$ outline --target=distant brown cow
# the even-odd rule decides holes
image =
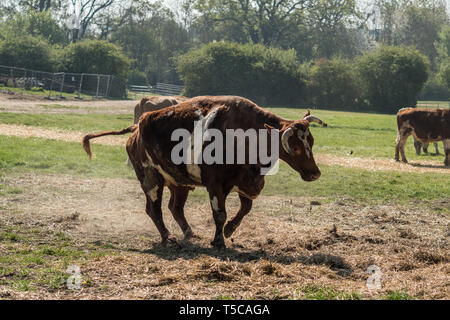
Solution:
[[[189,98],[182,96],[153,96],[149,97],[145,97],[140,100],[136,105],[134,109],[134,124],[137,124],[141,115],[146,112],[154,111],[171,106],[178,104],[185,101],[189,99]],[[131,165],[130,159],[127,157],[127,165]]]
[[[158,110],[167,107],[178,104],[189,99],[183,96],[152,96],[150,97],[146,97],[142,98],[140,102],[136,104],[134,111],[134,124],[137,124],[139,122],[139,118],[142,114],[146,112]]]
[[[404,151],[406,143],[408,137],[412,134],[415,139],[422,143],[428,143],[432,142],[443,141],[445,158],[444,163],[447,167],[449,164],[450,142],[450,109],[434,109],[412,108],[403,108],[398,111],[397,118],[398,133],[396,142],[395,159],[399,162],[399,152],[401,155],[403,162],[407,163]]]

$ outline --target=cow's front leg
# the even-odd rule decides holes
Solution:
[[[212,208],[214,221],[216,226],[216,229],[214,239],[211,243],[211,245],[219,249],[223,249],[226,248],[224,239],[223,230],[224,225],[227,217],[225,205],[226,195],[221,192],[209,192],[211,208]]]
[[[252,207],[252,200],[241,195],[239,195],[240,201],[241,202],[239,210],[235,217],[227,223],[224,229],[224,233],[225,237],[229,238],[240,224],[245,215],[249,213]]]
[[[424,153],[427,154],[428,154],[428,149],[429,143],[423,143],[423,144],[422,148]]]
[[[420,155],[422,146],[422,143],[418,141],[415,138],[414,140],[414,144],[415,150],[417,155]]]

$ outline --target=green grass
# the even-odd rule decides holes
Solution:
[[[69,265],[81,265],[92,258],[107,255],[114,255],[113,250],[103,248],[96,246],[80,247],[67,235],[60,232],[54,232],[42,229],[32,229],[22,226],[19,228],[2,225],[0,221],[0,241],[3,246],[8,249],[0,256],[0,284],[7,286],[20,291],[36,291],[44,288],[48,290],[65,288],[67,279],[70,275],[65,271]]]
[[[0,115],[0,123],[8,124],[34,126],[38,127],[79,131],[86,132],[93,132],[111,130],[120,130],[132,124],[134,117],[132,114],[128,115],[118,114],[120,115],[108,114],[23,114],[2,112]]]
[[[321,127],[313,123],[311,131],[315,139],[315,143],[313,149],[315,153],[323,153],[334,154],[342,156],[348,156],[351,152],[353,157],[367,157],[394,158],[396,136],[397,136],[396,115],[387,115],[363,113],[319,110],[312,110],[311,113],[317,116],[327,123],[329,127]],[[412,138],[410,138],[405,151],[407,158],[413,160],[422,159],[443,161],[443,148],[440,142],[440,156],[435,156],[431,154],[416,156]],[[306,111],[301,109],[281,108],[269,108],[269,110],[287,119],[300,119]]]
[[[11,172],[33,172],[59,174],[70,174],[75,176],[94,177],[110,177],[135,178],[135,173],[130,167],[125,165],[127,157],[126,152],[124,147],[93,145],[92,149],[96,157],[92,160],[89,160],[80,143],[70,143],[54,140],[34,138],[21,138],[10,136],[4,136],[0,135],[0,171]]]
[[[413,296],[409,295],[407,291],[405,290],[401,290],[397,291],[389,291],[386,295],[382,297],[382,299],[387,300],[415,300],[415,298]]]
[[[312,284],[305,287],[301,290],[305,296],[301,297],[306,300],[359,300],[363,297],[359,293],[353,292],[348,293],[340,291],[334,288],[330,287],[320,286]]]
[[[370,171],[359,169],[353,169],[337,166],[329,166],[321,165],[322,177],[316,181],[312,182],[306,182],[301,179],[300,175],[295,172],[285,163],[280,163],[280,169],[278,174],[266,177],[266,183],[262,195],[269,195],[280,194],[294,196],[325,197],[329,199],[334,199],[342,196],[361,200],[408,201],[415,199],[420,200],[428,200],[448,197],[450,193],[450,185],[447,180],[442,178],[442,175],[434,173],[421,173]]]
[[[286,164],[281,162],[279,172],[272,176],[267,176],[262,195],[278,195],[316,197],[323,197],[330,200],[339,197],[345,197],[367,201],[409,201],[413,199],[426,201],[448,197],[450,193],[450,184],[438,173],[378,172],[334,166],[321,166],[322,177],[314,182],[306,182]],[[126,157],[126,152],[124,147],[93,145],[92,150],[96,156],[93,160],[89,160],[80,144],[34,138],[20,138],[0,135],[0,170],[10,173],[25,172],[67,174],[86,177],[100,177],[135,178],[135,173],[131,168],[125,165]],[[205,193],[204,189],[200,188],[192,196],[203,197]]]

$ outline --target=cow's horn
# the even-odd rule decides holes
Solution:
[[[288,142],[289,137],[291,137],[294,133],[292,128],[289,128],[283,133],[281,139],[282,145],[285,151],[289,154],[293,154],[293,152],[290,148]]]
[[[308,116],[306,116],[302,119],[305,120],[311,123],[311,122],[315,122],[323,126],[323,127],[327,127],[327,124],[318,118],[314,116],[310,115]]]

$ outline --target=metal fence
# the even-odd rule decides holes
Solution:
[[[130,85],[129,88],[130,91],[138,93],[150,93],[162,95],[180,95],[182,92],[184,88],[183,86],[163,83],[157,83],[156,85],[152,86],[144,86]]]
[[[11,88],[18,88],[20,92],[24,93],[41,92],[49,98],[63,98],[66,96],[76,97],[81,99],[87,96],[89,97],[102,98],[107,97],[126,98],[126,84],[124,80],[118,77],[112,75],[92,74],[84,73],[80,74],[74,73],[53,73],[0,65],[0,89],[2,86],[6,89]]]

